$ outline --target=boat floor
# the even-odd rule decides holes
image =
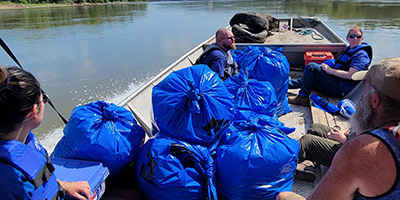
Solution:
[[[325,38],[320,36],[321,34],[316,29],[308,28],[309,31],[313,31],[308,34],[307,34],[300,31],[292,30],[280,29],[276,31],[270,31],[271,35],[269,35],[263,43],[254,43],[257,44],[290,44],[332,44],[332,42]],[[248,43],[242,43],[236,42],[237,45],[244,44],[250,44]],[[215,41],[215,37],[214,39],[210,41],[210,43],[214,43]]]
[[[273,34],[269,36],[265,40],[264,44],[327,44],[331,43],[329,40],[321,36],[322,37],[318,36],[322,34],[315,29],[308,28],[310,29],[307,30],[312,31],[308,35],[303,32],[293,30],[291,31],[283,29],[281,29],[278,31],[270,32]]]
[[[140,191],[136,176],[135,169],[132,162],[127,168],[117,175],[109,180],[106,181],[106,189],[101,199],[104,200],[145,200],[147,199],[146,195],[142,192]]]

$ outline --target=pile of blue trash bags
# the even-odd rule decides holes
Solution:
[[[286,136],[295,129],[286,127],[277,117],[292,111],[286,100],[289,76],[289,63],[279,50],[249,47],[243,51],[235,51],[233,55],[242,71],[224,81],[206,65],[196,65],[173,72],[154,87],[152,93],[153,115],[152,135],[148,141],[143,144],[145,132],[137,123],[130,111],[114,104],[99,101],[76,107],[72,112],[64,131],[64,135],[55,148],[51,156],[53,158],[66,158],[99,161],[109,169],[111,178],[119,173],[129,164],[135,161],[137,180],[141,189],[150,199],[275,199],[280,192],[292,190],[299,146],[297,141]]]
[[[286,136],[295,129],[286,127],[277,117],[292,110],[284,101],[280,101],[280,94],[286,87],[289,78],[287,73],[287,80],[277,80],[277,74],[284,75],[288,66],[287,60],[283,64],[273,60],[269,54],[278,55],[278,51],[263,52],[264,50],[249,49],[249,55],[240,54],[242,66],[241,72],[229,78],[224,82],[207,65],[196,65],[173,72],[162,81],[153,87],[152,99],[153,107],[153,135],[139,150],[136,161],[136,171],[141,190],[151,199],[275,199],[279,192],[291,191],[293,184],[298,152],[300,147],[297,141]],[[255,56],[254,51],[259,51],[259,56],[263,57],[275,75],[268,77],[267,73],[261,73],[261,68],[265,68]],[[251,61],[258,62],[243,70],[243,63]],[[256,75],[265,77],[251,77]]]
[[[277,108],[277,112],[278,116],[280,116],[287,113],[292,112],[292,109],[288,103],[287,98],[287,92],[289,85],[289,81],[290,65],[286,57],[282,52],[284,48],[278,48],[274,50],[267,47],[261,47],[249,46],[242,50],[233,50],[232,55],[234,59],[237,63],[241,70],[245,72],[250,79],[254,79],[260,81],[266,81],[271,83],[275,90],[278,105]]]
[[[138,125],[131,112],[120,106],[102,101],[97,101],[86,105],[78,106],[72,111],[68,122],[63,130],[64,135],[59,141],[56,146],[50,157],[55,158],[74,159],[96,161],[100,162],[109,169],[110,174],[107,179],[114,177],[132,162],[144,140],[145,133],[142,127]]]

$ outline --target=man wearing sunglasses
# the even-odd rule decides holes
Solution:
[[[208,65],[211,69],[217,73],[222,80],[224,80],[238,72],[238,68],[236,63],[233,59],[231,54],[228,50],[236,49],[235,40],[233,33],[229,29],[225,28],[220,28],[216,33],[216,43],[211,44],[204,52],[200,55],[195,64],[204,64]]]
[[[347,38],[350,45],[344,50],[336,60],[333,59],[326,61],[320,65],[315,63],[311,63],[305,67],[303,78],[289,81],[289,88],[292,89],[300,88],[298,95],[293,97],[288,97],[288,102],[294,104],[305,106],[309,106],[309,96],[312,89],[316,89],[329,96],[341,98],[351,91],[359,82],[351,79],[351,77],[355,72],[360,71],[367,70],[372,60],[372,47],[368,44],[363,42],[363,32],[361,28],[357,27],[353,27],[348,31]]]

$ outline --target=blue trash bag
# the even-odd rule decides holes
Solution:
[[[246,52],[242,50],[230,50],[233,60],[238,64],[238,68],[241,69],[241,63],[244,57],[246,56]]]
[[[228,130],[221,136],[220,143],[216,151],[218,197],[221,199],[239,200],[246,199],[275,199],[280,192],[292,190],[294,179],[294,172],[296,168],[297,155],[300,149],[299,143],[283,134],[275,127],[269,126],[271,118],[267,116],[259,116],[259,117],[246,120],[240,120],[234,121]]]
[[[144,139],[145,133],[143,129],[138,125],[131,112],[124,108],[111,103],[107,103],[103,101],[98,101],[81,106],[77,106],[72,112],[68,122],[63,131],[64,135],[55,148],[51,156],[53,158],[66,158],[97,161],[102,162],[110,171],[110,177],[114,176],[129,164],[137,153]]]
[[[259,120],[259,124],[265,126],[274,127],[278,128],[281,132],[287,135],[295,131],[295,128],[293,127],[286,127],[284,123],[281,122],[277,116],[278,115],[270,116],[265,116],[262,114],[256,113],[252,111],[242,111],[238,113],[237,113],[234,118],[233,121],[243,121],[250,120],[256,118],[260,118],[265,120]],[[268,117],[268,119],[263,119],[266,117]],[[223,129],[224,130],[227,128]]]
[[[233,117],[234,112],[233,99],[233,95],[228,92],[222,81],[215,72],[210,69],[207,65],[196,65],[173,72],[154,87],[152,97],[154,120],[158,130],[162,133],[193,144],[207,145],[214,141],[223,125],[230,122]]]
[[[152,199],[157,200],[161,199],[166,200],[192,200],[217,199],[217,194],[215,184],[215,164],[214,160],[211,156],[208,149],[199,145],[192,145],[182,141],[157,134],[150,139],[141,147],[136,159],[136,170],[141,190],[147,195],[148,199]]]
[[[287,101],[287,93],[289,85],[289,79],[290,65],[286,57],[282,53],[282,48],[272,50],[266,47],[260,47],[248,46],[245,50],[246,56],[242,60],[240,66],[246,73],[250,79],[256,79],[260,81],[266,81],[270,82],[273,86],[275,90],[277,98],[278,105],[277,112],[278,116],[288,113],[293,111]]]
[[[275,91],[273,87],[269,82],[265,81],[260,81],[253,79],[248,79],[247,75],[242,71],[239,73],[230,77],[224,81],[225,86],[230,93],[234,95],[235,110],[235,114],[242,111],[250,110],[260,114],[264,114],[272,117],[278,114],[276,112],[277,108],[277,101]]]

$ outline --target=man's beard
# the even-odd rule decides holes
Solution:
[[[235,49],[233,50],[237,49],[237,48],[234,42],[230,45],[230,49]]]
[[[229,45],[224,45],[225,48],[229,50],[234,49],[232,50],[236,49],[237,49],[237,48],[234,42],[233,42]]]
[[[369,130],[371,130],[375,128],[374,121],[375,116],[372,107],[369,103],[369,99],[373,93],[364,96],[369,96],[364,98],[362,97],[356,106],[356,110],[352,117],[351,116],[350,123],[352,132],[355,132],[357,135]]]

